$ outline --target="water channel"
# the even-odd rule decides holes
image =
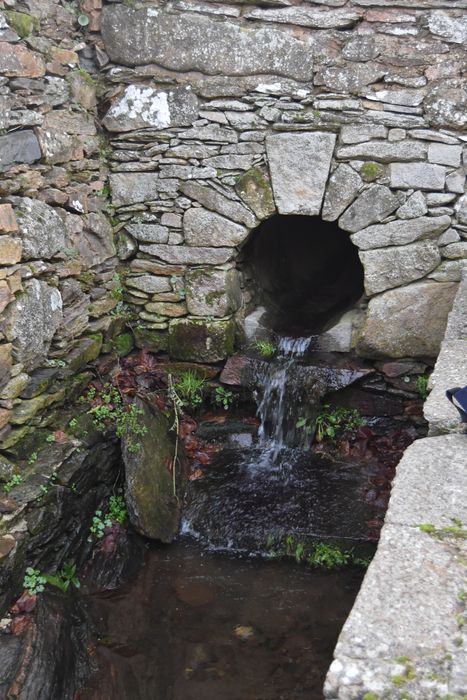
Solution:
[[[296,545],[322,541],[343,543],[347,549],[362,550],[367,556],[373,552],[371,525],[385,508],[368,503],[362,495],[375,464],[354,459],[333,459],[310,451],[311,435],[296,427],[297,419],[304,411],[312,418],[324,393],[353,382],[355,370],[311,367],[305,361],[311,339],[282,339],[277,358],[259,371],[257,385],[259,430],[229,433],[223,448],[199,478],[189,483],[179,541],[171,546],[149,545],[144,565],[136,576],[120,589],[85,597],[94,635],[96,671],[82,697],[94,700],[281,700],[322,699],[322,685],[340,629],[352,605],[364,574],[364,568],[350,565],[335,571],[321,570],[293,561]]]

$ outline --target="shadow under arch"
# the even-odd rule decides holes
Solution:
[[[351,241],[348,233],[341,230],[336,223],[323,221],[319,216],[283,215],[275,214],[255,228],[243,250],[243,259],[246,272],[250,278],[257,306],[265,306],[268,316],[268,324],[274,331],[295,334],[306,334],[319,333],[329,326],[344,312],[354,306],[364,293],[364,272],[356,247]]]

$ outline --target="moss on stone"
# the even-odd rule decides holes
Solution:
[[[369,182],[373,181],[380,177],[384,174],[384,167],[377,163],[372,161],[367,162],[360,168],[360,173],[364,181]]]
[[[38,30],[40,26],[38,19],[28,14],[15,11],[6,11],[5,13],[9,25],[21,38],[25,38],[31,35],[33,32]]]
[[[234,347],[235,328],[232,320],[222,321],[211,321],[188,319],[176,319],[169,324],[169,350],[171,357],[178,360],[200,362],[215,362],[225,359],[233,353]]]
[[[253,168],[245,173],[237,180],[235,188],[237,193],[243,200],[255,213],[260,218],[266,218],[274,213],[275,207],[272,189],[267,175],[259,168]]]
[[[133,329],[133,333],[136,347],[141,349],[145,349],[154,353],[167,351],[169,344],[167,331],[163,330],[157,330],[140,326]]]
[[[89,363],[95,360],[99,356],[103,342],[103,337],[101,333],[97,333],[82,339],[77,343],[75,347],[67,357],[67,363],[71,371],[75,372],[85,367]]]
[[[111,341],[112,351],[114,353],[119,357],[124,357],[130,353],[134,346],[134,341],[132,333],[124,333],[119,335]]]

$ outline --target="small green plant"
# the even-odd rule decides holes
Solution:
[[[336,438],[339,434],[349,431],[354,431],[359,427],[365,424],[365,421],[356,409],[348,409],[341,407],[331,407],[328,403],[322,406],[315,423],[316,433],[316,439],[319,443],[325,438]]]
[[[428,396],[429,392],[428,387],[428,379],[429,379],[427,375],[421,375],[417,377],[416,384],[416,389],[421,398],[425,401]]]
[[[49,443],[55,443],[56,439],[54,434],[52,433],[50,433],[46,438],[46,442]]]
[[[100,510],[96,510],[94,515],[92,521],[90,528],[91,535],[97,539],[102,539],[105,533],[105,529],[112,527],[112,523],[111,519]],[[93,541],[91,536],[88,539],[89,542]]]
[[[32,452],[29,458],[27,463],[31,466],[36,462],[38,458],[38,454],[37,451],[33,451],[35,452]]]
[[[44,364],[48,367],[54,367],[63,368],[67,366],[67,365],[66,361],[58,359],[47,359]]]
[[[297,563],[300,563],[304,557],[305,553],[305,545],[303,542],[299,542],[296,546],[294,555]]]
[[[127,510],[125,501],[123,496],[119,495],[112,495],[109,500],[109,507],[108,516],[112,521],[123,525],[126,520],[127,516]]]
[[[45,577],[40,571],[35,569],[29,566],[26,570],[23,582],[23,586],[27,591],[30,595],[34,595],[38,593],[42,593],[44,590],[47,582]]]
[[[365,181],[372,181],[380,177],[384,174],[384,169],[382,166],[375,162],[370,161],[365,163],[360,169],[360,173]]]
[[[419,524],[413,526],[417,528],[422,532],[428,534],[437,539],[453,538],[458,539],[467,539],[467,529],[459,518],[451,517],[450,519],[453,524],[450,526],[445,526],[441,528],[437,528],[432,524]]]
[[[274,343],[270,341],[266,340],[257,340],[254,345],[256,349],[259,353],[261,357],[265,359],[269,359],[275,356],[277,349]]]
[[[347,565],[351,558],[351,553],[345,551],[336,545],[329,544],[322,542],[315,545],[312,553],[308,556],[307,561],[310,566],[319,567],[330,569],[338,568]]]
[[[140,418],[145,412],[134,403],[124,405],[122,397],[118,389],[110,385],[105,385],[105,391],[97,398],[96,390],[91,389],[86,396],[86,400],[92,401],[99,397],[101,402],[88,410],[87,412],[92,418],[94,426],[99,431],[104,431],[111,426],[115,426],[115,432],[117,437],[126,439],[129,452],[136,453],[141,447],[141,443],[135,438],[144,436],[147,432],[147,427],[141,423]]]
[[[205,387],[206,381],[204,378],[198,376],[195,372],[188,370],[188,371],[181,373],[179,379],[173,386],[178,396],[181,400],[184,406],[191,406],[193,409],[202,404],[204,399],[203,395]]]
[[[311,435],[313,432],[313,425],[312,421],[308,418],[303,417],[299,417],[295,425],[296,428],[301,429],[308,435]]]
[[[41,574],[47,583],[57,588],[66,594],[72,584],[78,590],[80,587],[80,582],[76,574],[76,566],[69,563],[65,563],[62,569],[55,574]]]
[[[365,693],[362,699],[363,700],[380,700],[380,696],[377,694],[372,692],[369,692]]]
[[[127,517],[127,510],[125,501],[123,495],[114,495],[110,497],[108,509],[105,513],[100,509],[95,511],[90,528],[91,536],[88,538],[88,542],[91,542],[93,537],[97,539],[102,539],[104,536],[106,528],[111,528],[114,522],[123,525]]]
[[[220,386],[216,388],[214,398],[216,404],[222,406],[224,410],[228,410],[231,406],[234,399],[234,395],[232,391],[226,390],[224,387]]]
[[[15,474],[4,484],[3,489],[5,493],[9,493],[14,487],[18,485],[22,482],[23,478],[20,474]]]

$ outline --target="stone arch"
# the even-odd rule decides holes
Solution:
[[[265,308],[263,323],[274,331],[305,335],[319,333],[338,320],[342,313],[349,310],[363,295],[363,267],[358,255],[358,250],[347,234],[333,222],[325,222],[320,217],[275,214],[260,224],[253,232],[244,249],[242,264],[248,277],[250,292],[256,308],[261,307]]]

